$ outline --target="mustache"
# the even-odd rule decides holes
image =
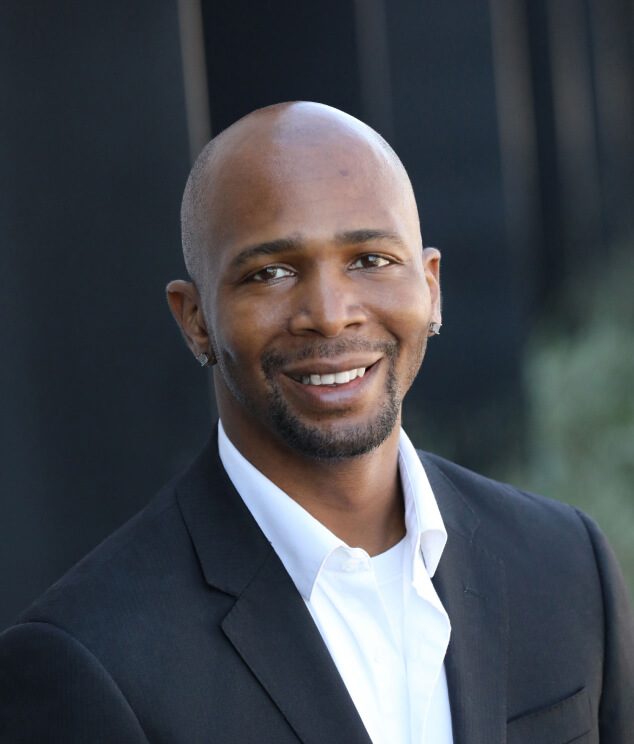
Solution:
[[[398,342],[391,341],[372,342],[366,339],[355,338],[353,339],[339,339],[332,341],[318,341],[306,344],[296,351],[284,353],[273,350],[269,350],[262,355],[261,364],[264,372],[269,375],[289,365],[309,359],[331,359],[352,352],[380,352],[390,359],[394,359],[398,351]]]

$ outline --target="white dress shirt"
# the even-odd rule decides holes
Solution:
[[[451,720],[444,661],[450,635],[450,622],[431,582],[448,537],[433,493],[417,452],[402,429],[399,444],[399,468],[404,499],[406,535],[401,542],[383,554],[371,558],[365,550],[344,543],[246,460],[230,441],[219,422],[219,454],[229,478],[281,560],[305,602],[374,744],[453,744]]]

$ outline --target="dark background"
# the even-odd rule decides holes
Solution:
[[[633,242],[634,133],[632,3],[625,0],[459,0],[324,0],[320,2],[229,0],[133,0],[123,3],[14,1],[0,6],[0,70],[3,102],[0,129],[1,390],[0,467],[0,627],[146,501],[163,482],[185,465],[205,438],[214,417],[205,375],[184,348],[164,302],[164,284],[183,274],[179,232],[180,198],[191,161],[207,138],[257,106],[292,99],[320,100],[369,122],[391,142],[409,170],[419,200],[425,243],[443,251],[444,327],[406,404],[405,423],[415,442],[489,473],[526,472],[535,452],[534,392],[525,374],[534,342],[557,329],[559,349],[582,326],[588,311],[569,300],[571,283],[601,276]],[[622,455],[630,487],[634,484],[633,439]],[[621,399],[616,416],[627,410],[630,434],[633,413]]]

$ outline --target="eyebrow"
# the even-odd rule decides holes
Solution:
[[[231,262],[231,267],[236,270],[255,257],[276,255],[286,252],[291,252],[301,250],[305,247],[306,243],[301,236],[291,236],[260,243],[246,247],[237,254]],[[335,235],[335,243],[342,245],[350,245],[366,243],[374,241],[387,240],[400,245],[404,244],[400,236],[393,231],[377,229],[361,229],[357,230],[340,232]]]
[[[395,232],[387,230],[377,229],[362,229],[338,233],[335,237],[335,241],[340,244],[346,245],[371,242],[381,240],[386,240],[400,245],[404,245],[402,238]]]

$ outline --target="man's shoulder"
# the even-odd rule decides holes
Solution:
[[[479,505],[483,505],[488,501],[503,508],[511,509],[521,507],[532,509],[549,511],[554,510],[569,515],[575,509],[569,505],[550,497],[531,492],[506,482],[498,480],[480,473],[433,453],[427,451],[417,450],[419,456],[425,467],[427,474],[431,468],[452,487],[476,500]]]
[[[477,554],[488,556],[506,575],[513,606],[530,612],[532,607],[540,607],[544,596],[549,596],[566,613],[570,607],[584,607],[587,616],[593,615],[595,624],[600,622],[604,590],[620,580],[620,572],[605,538],[593,520],[575,507],[481,475],[435,455],[421,453],[422,460],[448,532],[448,544],[459,545],[458,554],[475,559]]]
[[[418,451],[437,498],[442,512],[444,502],[445,510],[469,512],[479,535],[494,539],[502,534],[507,545],[514,536],[541,542],[556,539],[561,543],[573,538],[589,545],[588,530],[592,531],[594,524],[592,519],[573,506],[547,496],[536,494],[481,474],[432,453]]]
[[[166,483],[144,507],[87,554],[18,617],[18,623],[41,620],[64,621],[67,616],[87,625],[91,622],[90,613],[102,611],[105,607],[110,613],[128,603],[131,607],[143,601],[146,593],[150,598],[159,597],[171,589],[172,578],[178,573],[180,583],[187,573],[201,577],[187,524],[183,514],[183,502],[187,501],[190,490],[202,495],[206,499],[213,499],[216,482],[212,443],[211,439],[190,463]]]
[[[168,484],[142,509],[95,547],[50,587],[22,613],[18,622],[45,621],[65,627],[69,622],[90,625],[94,620],[93,614],[102,612],[105,607],[112,612],[129,600],[140,584],[157,581],[163,572],[166,563],[175,559],[174,554],[180,554],[187,537],[180,515],[173,484]]]
[[[197,702],[209,682],[200,682],[200,691],[173,690],[172,680],[178,678],[207,679],[213,672],[213,660],[223,642],[220,625],[236,598],[209,586],[204,576],[185,512],[202,501],[224,503],[220,496],[226,484],[213,478],[217,475],[213,458],[208,478],[200,472],[210,455],[208,447],[188,469],[161,489],[148,505],[90,552],[29,607],[0,637],[0,688],[14,687],[18,698],[61,700],[64,705],[71,701],[74,714],[84,713],[80,700],[100,700],[109,719],[112,712],[133,710],[141,719],[148,711],[160,718],[159,707],[171,721],[169,702],[177,698],[179,713],[192,703],[196,713],[200,708]],[[221,562],[223,545],[215,550],[215,558]]]
[[[216,474],[209,442],[190,465],[164,485],[146,506],[87,554],[20,615],[18,623],[48,623],[70,633],[88,645],[117,644],[117,633],[143,634],[149,619],[153,617],[158,621],[177,622],[180,608],[199,602],[205,584],[184,511],[192,492],[208,501],[214,498]]]

